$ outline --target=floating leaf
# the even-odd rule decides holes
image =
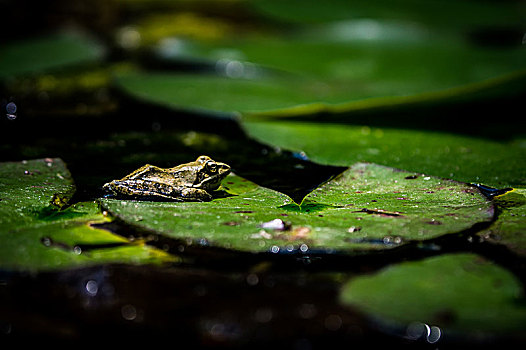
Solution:
[[[77,203],[67,208],[67,203],[74,193],[75,189],[71,176],[64,163],[56,157],[29,161],[0,163],[0,228],[0,239],[3,243],[0,247],[0,269],[37,271],[114,262],[123,263],[157,263],[174,261],[175,257],[140,243],[131,243],[127,240],[95,225],[109,222],[107,218],[101,213],[98,204],[94,202]]]
[[[500,244],[504,245],[517,254],[524,256],[526,255],[526,238],[525,234],[526,230],[526,189],[514,189],[514,190],[499,196],[495,197],[495,204],[498,209],[499,215],[499,219],[488,228],[477,234],[485,240],[496,244]]]
[[[313,161],[321,164],[344,165],[356,161],[368,161],[417,172],[422,172],[466,182],[479,182],[499,188],[522,185],[526,174],[526,170],[522,165],[526,156],[525,150],[519,142],[507,143],[432,131],[398,129],[394,128],[371,128],[367,126],[339,125],[312,123],[276,122],[244,122],[244,127],[251,136],[267,144],[295,151],[302,151]]]
[[[262,187],[250,188],[245,192],[204,203],[176,203],[101,199],[101,205],[113,216],[127,224],[149,232],[167,236],[185,244],[199,244],[250,252],[307,251],[352,251],[386,249],[399,246],[412,241],[424,240],[468,229],[477,222],[487,222],[493,219],[493,205],[473,187],[461,183],[403,171],[371,164],[358,163],[342,174],[309,194],[300,205],[281,193]],[[236,192],[236,185],[241,181],[231,174],[225,181],[230,184],[230,191]]]
[[[195,74],[156,75],[135,73],[121,76],[117,81],[118,86],[134,95],[186,109],[271,116],[298,115],[326,112],[337,113],[367,108],[445,99],[490,90],[493,95],[515,91],[507,86],[517,80],[524,81],[525,53],[518,40],[508,45],[493,47],[469,43],[462,32],[430,26],[426,22],[394,21],[380,17],[366,19],[350,16],[349,20],[304,27],[300,26],[292,33],[277,35],[253,35],[227,40],[194,41],[178,39],[163,42],[158,53],[161,60],[202,63],[207,62],[222,76]],[[340,4],[352,11],[356,9],[346,4]],[[514,10],[507,8],[506,13],[514,15]],[[319,7],[311,3],[302,8]],[[406,12],[414,6],[407,6]],[[508,20],[509,16],[501,15]]]
[[[322,3],[315,0],[250,0],[249,4],[261,14],[284,22],[313,24],[314,23],[339,21],[354,18],[360,19],[367,18],[375,18],[416,22],[424,22],[448,29],[463,30],[467,28],[494,26],[501,28],[508,26],[519,25],[522,21],[520,3],[512,1],[506,2],[478,2],[459,0],[434,2],[430,1],[416,2],[412,0],[405,0],[397,1],[397,6],[395,10],[390,0],[377,0],[373,2],[365,0],[356,0],[351,2],[344,0],[329,0]]]
[[[440,327],[445,338],[458,335],[479,337],[483,335],[489,339],[493,336],[508,333],[519,333],[523,331],[526,320],[526,309],[521,301],[522,289],[520,282],[508,271],[474,254],[448,254],[419,261],[397,264],[371,275],[353,278],[345,284],[340,296],[343,303],[358,309],[372,319],[391,329],[397,329],[404,336],[415,336],[411,332],[415,324],[422,324]]]
[[[103,48],[88,38],[77,35],[67,34],[61,34],[25,40],[4,45],[0,51],[0,78],[5,78],[9,76],[15,76],[38,73],[48,70],[79,64],[94,62],[101,59],[103,54]]]

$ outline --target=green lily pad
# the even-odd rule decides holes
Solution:
[[[371,128],[367,126],[342,125],[307,123],[260,121],[262,122],[244,122],[243,125],[248,134],[260,141],[277,147],[305,153],[311,160],[318,163],[343,166],[356,161],[368,161],[412,171],[422,172],[446,178],[452,178],[458,181],[480,183],[499,188],[514,186],[523,186],[526,178],[526,169],[522,166],[526,160],[526,151],[521,142],[500,142],[452,134],[420,130],[407,130],[391,128]]]
[[[158,48],[160,59],[211,64],[221,76],[196,74],[155,74],[135,73],[120,75],[116,85],[133,95],[180,108],[220,113],[240,113],[244,115],[286,116],[329,112],[338,113],[368,108],[443,99],[490,90],[492,94],[507,94],[515,90],[508,85],[517,80],[524,81],[526,51],[520,45],[520,39],[514,44],[502,47],[486,47],[468,42],[463,33],[451,32],[445,21],[446,30],[430,26],[426,22],[394,21],[379,16],[371,19],[355,18],[350,20],[320,24],[314,27],[298,26],[294,31],[279,35],[268,33],[218,40],[197,41],[178,39],[161,41]],[[401,12],[413,10],[413,5],[399,8]],[[353,11],[357,8],[337,2]],[[505,12],[514,15],[514,11],[508,7]],[[510,16],[501,15],[508,21]]]
[[[58,34],[16,42],[13,42],[7,45],[2,45],[0,52],[0,79],[11,76],[15,76],[38,73],[49,70],[78,64],[82,64],[99,61],[103,55],[102,47],[91,40],[83,36],[68,34]]]
[[[166,236],[186,244],[197,244],[250,252],[332,251],[353,252],[393,248],[413,241],[420,241],[468,229],[476,223],[493,220],[493,205],[474,188],[465,184],[424,175],[406,172],[372,164],[358,163],[337,177],[316,189],[299,205],[283,194],[263,187],[246,186],[240,190],[236,189],[244,181],[231,174],[223,183],[234,195],[216,199],[205,203],[179,203],[100,199],[102,207],[117,219],[141,230]]]
[[[437,48],[427,45],[414,45],[409,48],[404,45],[349,44],[318,42],[292,42],[284,41],[256,41],[245,44],[225,44],[198,50],[204,54],[195,53],[195,60],[202,60],[203,56],[223,68],[218,68],[225,76],[194,74],[157,74],[137,72],[122,74],[116,79],[117,86],[131,95],[180,109],[213,113],[228,113],[254,117],[258,116],[277,117],[302,115],[324,112],[339,113],[376,107],[396,106],[402,104],[445,100],[464,95],[500,95],[514,91],[508,87],[524,80],[525,50],[485,51],[475,50],[471,51],[460,45],[444,45]],[[253,62],[285,73],[266,73]],[[229,54],[221,55],[214,52],[236,52],[243,60],[233,60]],[[324,52],[328,56],[319,56],[318,52]],[[297,57],[304,58],[298,62]]]
[[[416,337],[420,334],[411,334],[417,324],[439,327],[444,338],[459,335],[491,338],[491,336],[523,332],[526,319],[526,309],[523,302],[522,287],[519,281],[508,271],[474,254],[448,254],[430,258],[420,261],[403,263],[391,266],[374,274],[353,278],[344,285],[340,297],[343,303],[359,310],[372,319],[390,328],[398,327],[404,334],[407,326],[407,337]]]
[[[518,25],[522,22],[520,2],[516,1],[498,2],[476,2],[463,0],[443,1],[424,1],[404,0],[398,1],[395,8],[390,0],[377,0],[373,2],[365,0],[352,1],[340,0],[330,0],[321,2],[314,0],[250,0],[249,4],[261,14],[277,20],[292,23],[305,23],[309,24],[323,22],[330,22],[354,18],[376,18],[431,23],[437,26],[452,28],[457,30],[479,26],[496,26],[500,27]]]
[[[520,256],[526,256],[526,237],[524,233],[526,229],[526,189],[514,189],[514,190],[494,198],[494,200],[499,213],[499,219],[488,228],[477,234],[486,241],[496,244],[503,245]]]
[[[96,202],[83,202],[68,206],[68,202],[76,190],[70,174],[63,162],[56,158],[0,163],[0,177],[4,180],[0,184],[0,239],[3,243],[0,247],[0,270],[22,270],[37,271],[67,268],[105,263],[151,263],[174,262],[176,258],[140,242],[132,243],[122,237],[96,226],[109,221],[101,212]]]

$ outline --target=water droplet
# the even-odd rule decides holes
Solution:
[[[325,320],[325,324],[324,322],[326,328],[331,331],[336,331],[341,328],[343,322],[342,321],[341,317],[339,315],[331,314],[333,315],[329,315]]]
[[[90,280],[86,283],[85,288],[86,290],[89,295],[94,296],[97,294],[98,290],[98,284],[97,282],[93,280]]]
[[[246,280],[249,285],[254,286],[258,284],[259,282],[259,277],[255,274],[249,274],[248,276],[247,274]]]
[[[257,309],[254,315],[254,318],[257,322],[262,323],[267,323],[271,321],[273,317],[273,313],[272,309],[264,307]]]
[[[74,246],[73,249],[74,254],[79,255],[83,252],[82,251],[81,247],[78,246]]]
[[[17,110],[17,107],[15,103],[13,102],[11,102],[6,105],[6,112],[9,114],[15,114]]]
[[[308,251],[309,248],[308,247],[306,244],[302,244],[299,249],[300,249],[300,251],[304,253]]]
[[[281,249],[277,246],[272,246],[270,250],[271,250],[272,253],[278,253],[280,250]]]
[[[436,326],[431,326],[429,329],[429,331],[426,338],[427,342],[432,344],[438,342],[441,337],[442,333],[440,328]]]
[[[121,314],[124,319],[130,321],[131,321],[135,320],[137,316],[137,312],[136,308],[133,305],[127,304],[121,307]]]
[[[279,219],[275,219],[270,221],[262,223],[260,226],[262,228],[266,229],[270,229],[282,231],[286,229],[288,225],[283,220]]]
[[[49,247],[52,245],[52,241],[51,238],[47,237],[43,237],[41,240],[41,242],[44,246]]]
[[[442,332],[440,328],[436,326],[429,326],[428,324],[420,322],[413,322],[409,324],[406,330],[406,336],[408,339],[415,340],[421,339],[427,342],[432,344],[437,342],[442,336]]]
[[[315,305],[313,304],[301,304],[298,311],[300,317],[304,319],[310,319],[316,316],[317,312],[317,309]]]

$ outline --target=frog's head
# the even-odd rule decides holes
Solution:
[[[206,156],[199,156],[196,161],[199,165],[199,170],[193,187],[200,188],[206,190],[216,190],[220,185],[222,180],[229,174],[231,170],[230,166],[224,163],[214,161],[210,157]]]

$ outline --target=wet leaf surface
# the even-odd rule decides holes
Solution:
[[[425,329],[424,325],[439,327],[432,342],[427,332],[427,342],[433,343],[439,340],[441,335],[453,337],[460,335],[487,340],[510,333],[520,337],[526,317],[526,308],[520,302],[523,290],[519,281],[506,270],[474,254],[447,254],[419,261],[397,264],[367,276],[362,276],[349,280],[343,287],[340,298],[344,304],[357,308],[366,314],[371,321],[378,323],[380,327],[392,327],[403,336],[416,339],[421,337],[425,340],[426,334],[414,331],[420,327]]]
[[[39,73],[55,69],[63,69],[74,65],[94,63],[100,61],[103,55],[103,51],[102,47],[89,38],[80,35],[66,34],[57,34],[15,42],[3,47],[0,53],[0,65],[2,69],[0,73],[0,78],[4,79],[10,77]]]
[[[526,238],[524,234],[526,231],[526,197],[524,189],[516,189],[505,194],[496,197],[495,202],[499,215],[499,220],[488,228],[478,233],[478,236],[482,239],[497,245],[503,245],[507,247],[516,254],[522,256],[526,256]]]
[[[101,213],[98,205],[94,201],[66,205],[76,190],[70,175],[64,163],[58,157],[27,161],[0,163],[0,176],[3,180],[0,186],[0,238],[3,242],[0,248],[0,263],[3,269],[27,271],[44,271],[52,269],[65,269],[79,266],[109,263],[153,263],[172,262],[177,259],[141,243],[132,244],[126,239],[92,225],[109,221]]]
[[[305,253],[309,251],[346,252],[393,248],[412,241],[420,241],[466,230],[476,224],[493,220],[493,206],[478,190],[465,184],[424,175],[405,172],[372,164],[358,164],[354,165],[339,176],[316,189],[298,205],[285,195],[262,187],[238,187],[244,180],[230,175],[225,181],[230,191],[237,194],[205,203],[160,203],[156,202],[101,199],[101,206],[117,219],[133,227],[172,238],[186,245],[193,244],[253,252],[292,252]]]
[[[513,186],[523,186],[526,175],[526,171],[522,165],[526,159],[526,152],[520,140],[505,142],[432,131],[374,127],[359,125],[350,125],[261,121],[244,123],[245,128],[252,137],[271,145],[305,153],[311,160],[322,164],[343,165],[350,161],[369,161],[412,171],[421,172],[466,182],[482,183],[498,188]]]
[[[338,5],[346,8],[347,20],[320,23],[307,26],[296,25],[287,31],[243,32],[242,36],[200,40],[186,36],[171,40],[160,40],[150,54],[162,66],[193,63],[204,71],[197,74],[176,74],[135,72],[119,75],[116,85],[131,95],[188,110],[205,111],[211,113],[240,113],[246,115],[283,116],[313,114],[323,112],[338,113],[371,108],[437,100],[441,101],[460,96],[487,94],[498,96],[524,91],[510,88],[518,81],[524,81],[524,51],[520,46],[520,38],[511,44],[497,47],[472,44],[466,37],[464,30],[451,27],[446,29],[424,21],[391,18],[377,15],[372,18],[349,14],[369,4],[359,4],[357,8],[336,1]],[[511,25],[510,20],[516,13],[511,4],[501,12],[493,12],[489,18]],[[255,7],[261,9],[279,7],[276,3],[267,5],[257,2]],[[477,5],[464,3],[461,12],[470,13],[469,6],[478,9]],[[310,10],[319,6],[311,3]],[[421,8],[417,13],[426,16]],[[287,2],[284,7],[293,6]]]

